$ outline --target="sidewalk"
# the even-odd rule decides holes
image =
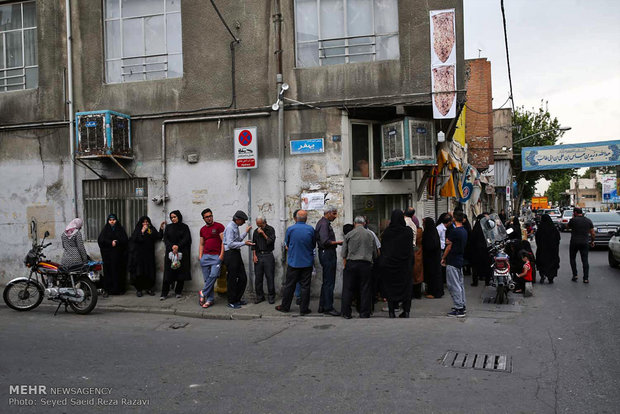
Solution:
[[[245,320],[261,318],[283,317],[288,318],[294,317],[301,318],[299,314],[299,307],[294,300],[289,313],[283,313],[275,310],[275,306],[280,304],[281,298],[277,298],[276,303],[272,305],[265,301],[259,304],[253,304],[253,294],[248,294],[244,297],[248,304],[237,310],[227,308],[227,299],[217,294],[214,306],[204,309],[198,305],[198,292],[192,294],[185,293],[182,298],[176,299],[172,292],[166,300],[161,301],[159,295],[137,297],[134,290],[129,290],[126,294],[118,296],[110,296],[106,298],[99,296],[97,306],[93,312],[99,313],[110,312],[124,312],[149,313],[208,319],[229,320]],[[515,300],[515,305],[496,305],[483,303],[483,298],[495,295],[495,287],[485,287],[483,282],[479,287],[470,287],[471,277],[465,277],[468,316],[473,316],[477,314],[483,316],[488,312],[507,311],[512,312],[521,310],[520,304],[523,296],[513,294],[509,296]],[[449,293],[446,287],[444,296],[439,299],[414,299],[412,303],[411,318],[445,317],[452,307],[452,303]],[[311,298],[310,305],[312,312],[302,318],[325,318],[330,319],[335,317],[318,313],[318,298]],[[388,312],[381,310],[387,303],[377,303],[372,317],[388,318]],[[55,302],[44,300],[42,306],[58,306]],[[335,299],[334,307],[340,312],[340,299]],[[352,314],[354,320],[359,316],[354,308]]]

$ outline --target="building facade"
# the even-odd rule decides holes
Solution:
[[[21,259],[33,239],[32,224],[36,223],[39,238],[46,229],[56,242],[67,223],[76,216],[84,218],[88,252],[97,258],[96,238],[110,212],[116,213],[129,233],[140,215],[148,214],[156,225],[167,219],[168,211],[179,209],[192,232],[192,252],[197,255],[202,209],[212,208],[216,220],[226,224],[237,209],[245,210],[252,219],[263,215],[277,231],[276,260],[284,261],[283,235],[296,208],[310,207],[309,224],[315,225],[325,204],[338,207],[340,215],[333,225],[339,238],[344,224],[361,214],[369,218],[371,228],[379,233],[385,228],[392,209],[415,205],[421,217],[450,209],[450,201],[427,197],[426,166],[383,170],[386,124],[407,120],[420,133],[418,155],[434,154],[437,132],[443,131],[449,141],[455,129],[451,119],[432,119],[430,11],[455,9],[456,93],[459,110],[464,97],[463,20],[462,0],[390,0],[352,1],[282,0],[213,3],[196,0],[69,1],[41,0],[0,3],[0,12],[11,24],[0,29],[5,38],[19,31],[22,43],[12,43],[13,61],[0,74],[0,172],[4,180],[0,206],[4,249],[0,254],[2,284],[21,271]],[[91,128],[103,127],[106,121],[98,125],[94,113],[108,110],[131,116],[123,149],[115,142],[99,153],[89,142]],[[240,131],[254,131],[250,139],[256,142],[255,169],[237,169],[236,158],[245,158],[234,145]],[[194,256],[192,290],[203,283],[198,261]],[[320,265],[313,281],[313,293],[320,289]],[[83,113],[83,122],[71,123],[75,113]],[[49,257],[62,254],[57,241]],[[282,265],[275,276],[282,281]],[[243,252],[247,267],[250,256]],[[158,256],[163,267],[163,250]]]

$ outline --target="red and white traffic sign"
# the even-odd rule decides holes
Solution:
[[[257,168],[258,164],[257,141],[257,127],[246,127],[244,128],[236,128],[234,131],[234,145],[235,167],[237,169],[252,169]]]

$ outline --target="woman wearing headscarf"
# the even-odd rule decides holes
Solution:
[[[389,227],[383,232],[381,263],[381,292],[387,299],[388,303],[389,317],[394,319],[396,310],[399,302],[402,302],[403,310],[399,317],[407,318],[410,314],[412,288],[413,280],[411,274],[413,255],[413,231],[405,223],[403,211],[397,209],[392,212]]]
[[[430,299],[441,298],[444,294],[442,270],[441,267],[441,246],[438,232],[436,230],[436,226],[432,218],[428,217],[423,220],[424,231],[422,240],[423,250],[423,264],[424,278],[426,285],[426,297]]]
[[[487,245],[481,224],[481,220],[487,216],[484,213],[477,216],[476,221],[471,233],[471,238],[468,239],[468,246],[470,250],[470,258],[473,269],[472,270],[472,286],[477,286],[479,280],[484,280],[486,286],[490,286],[492,258],[488,253]]]
[[[136,295],[139,297],[143,296],[142,291],[146,291],[149,295],[154,296],[153,288],[155,281],[156,270],[155,265],[155,243],[159,238],[158,232],[153,226],[148,216],[143,216],[137,222],[133,232],[129,241],[129,262],[128,266],[130,275],[130,279],[136,290]]]
[[[177,298],[181,298],[185,280],[191,280],[190,252],[191,242],[191,236],[189,228],[186,224],[182,222],[183,218],[179,210],[174,210],[169,215],[171,224],[162,223],[159,234],[163,239],[166,248],[165,253],[164,275],[162,285],[160,300],[165,300],[170,290],[171,284],[175,284],[175,293]],[[180,260],[180,265],[176,262]]]
[[[100,234],[98,238],[98,244],[100,248],[103,264],[104,279],[103,283],[105,292],[104,297],[108,294],[115,295],[119,295],[125,293],[126,263],[127,249],[128,239],[125,230],[114,213],[109,214],[107,222]]]
[[[557,276],[560,265],[559,250],[560,239],[561,239],[559,231],[554,225],[551,218],[547,213],[541,216],[540,224],[535,235],[536,244],[537,248],[536,253],[536,264],[540,274],[540,284],[544,283],[544,279],[547,278],[550,284],[553,283],[553,279]]]
[[[75,218],[69,223],[61,236],[61,240],[63,249],[63,255],[61,261],[61,265],[66,268],[80,265],[88,261],[88,257],[84,245],[83,239],[80,230],[82,226],[83,222],[80,218]]]
[[[416,247],[414,251],[413,284],[413,298],[417,299],[421,299],[422,295],[422,284],[424,281],[423,251],[423,236],[424,230],[422,226],[417,226],[417,229],[415,237],[416,239]]]

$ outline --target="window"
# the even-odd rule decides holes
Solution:
[[[86,239],[92,241],[96,240],[107,221],[109,213],[115,213],[126,231],[130,234],[139,218],[147,214],[147,203],[148,199],[147,178],[135,178],[133,179],[93,180],[83,180],[83,187],[84,211],[86,234]]]
[[[296,49],[297,67],[312,67],[325,65],[395,59],[399,59],[398,22],[398,0],[295,0]]]
[[[183,71],[181,22],[181,0],[105,0],[105,70],[107,83],[117,83],[182,77]]]
[[[36,5],[34,1],[4,4],[0,5],[0,92],[38,88],[38,58]]]
[[[352,163],[351,168],[353,179],[379,179],[382,177],[381,164],[382,157],[381,136],[381,124],[351,123],[351,149],[352,155],[351,159]],[[393,170],[385,174],[384,179],[412,179],[411,171]]]

